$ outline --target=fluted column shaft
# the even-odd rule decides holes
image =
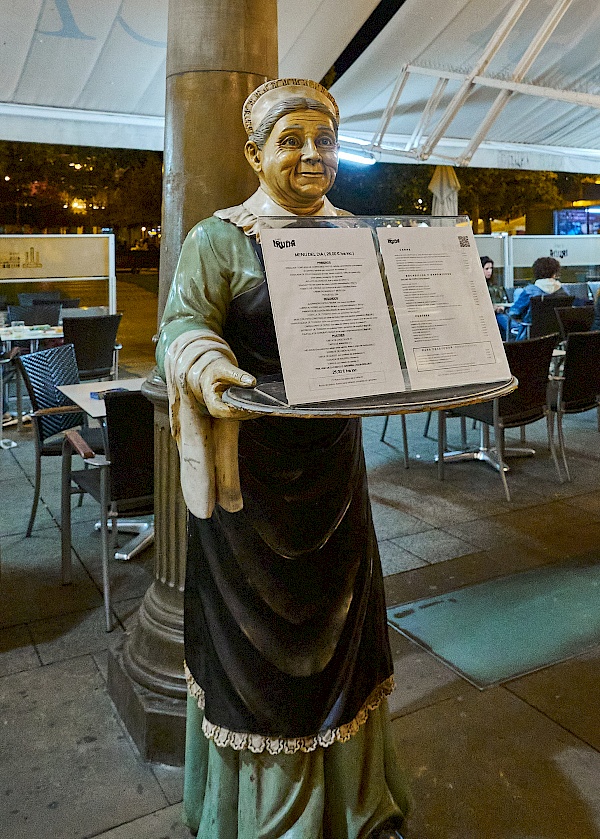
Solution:
[[[169,0],[162,227],[159,284],[159,321],[162,314],[183,240],[193,225],[216,210],[239,203],[253,192],[258,184],[242,153],[246,138],[240,114],[244,100],[260,83],[277,76],[277,0]],[[179,485],[178,453],[169,432],[166,387],[154,372],[142,390],[155,405],[155,579],[147,591],[127,641],[113,649],[109,658],[109,692],[126,726],[146,759],[176,764],[183,760],[185,692],[183,672],[183,596],[186,544],[186,511]]]

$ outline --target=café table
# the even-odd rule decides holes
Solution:
[[[37,326],[27,326],[19,328],[11,327],[6,327],[0,328],[0,342],[10,349],[15,341],[28,341],[30,345],[30,352],[34,352],[38,349],[40,340],[62,338],[63,334],[62,326],[35,325]]]
[[[117,389],[125,389],[131,391],[140,391],[146,378],[135,378],[110,381],[85,382],[77,384],[59,386],[58,389],[92,418],[100,422],[103,427],[106,414],[104,399],[91,397],[93,392],[101,395],[105,392]],[[154,524],[133,519],[118,519],[118,531],[138,534],[114,553],[115,559],[122,561],[129,560],[150,545],[154,539]],[[100,530],[100,521],[95,524],[95,530]]]

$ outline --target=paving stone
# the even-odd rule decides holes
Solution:
[[[427,531],[393,539],[394,544],[430,563],[441,562],[461,556],[473,553],[477,550],[473,545],[440,529],[432,529]]]
[[[484,692],[471,691],[394,720],[392,724],[398,753],[407,770],[414,796],[414,810],[403,833],[407,839],[561,839],[596,839],[600,834],[600,788],[597,781],[600,771],[600,754],[502,688],[495,688]]]
[[[7,537],[2,542],[2,577],[0,589],[0,626],[8,626],[97,607],[102,601],[100,592],[79,562],[74,560],[72,565],[73,581],[71,585],[62,585],[60,567],[60,538],[56,528],[37,532],[28,540],[23,535]]]
[[[598,694],[598,687],[600,683],[600,646],[577,657],[507,683],[506,688],[587,743],[600,751],[600,719],[597,703],[594,699]]]
[[[390,644],[394,663],[394,675],[396,688],[388,700],[391,718],[412,713],[418,709],[437,704],[446,700],[477,689],[469,685],[446,665],[439,661],[432,655],[391,627],[389,627]]]
[[[191,833],[183,824],[181,820],[181,806],[177,804],[136,820],[104,833],[97,835],[94,839],[191,839]]]
[[[98,653],[105,650],[113,643],[118,643],[124,632],[117,624],[110,634],[105,631],[104,606],[84,612],[74,612],[66,615],[29,624],[29,629],[39,656],[43,664],[49,664],[91,653]]]
[[[13,673],[39,668],[41,664],[28,629],[24,624],[0,630],[0,677]]]
[[[0,787],[3,805],[2,824],[3,835],[16,839],[51,837],[71,839],[94,835],[165,807],[168,802],[150,768],[139,760],[115,715],[101,677],[91,657],[87,656],[41,668],[34,673],[24,673],[3,677],[0,692],[0,719],[3,735],[0,741]]]
[[[398,545],[395,540],[386,540],[378,542],[383,574],[384,577],[396,574],[412,569],[418,568],[423,566],[425,562]]]

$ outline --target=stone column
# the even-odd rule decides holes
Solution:
[[[277,77],[277,0],[264,0],[241,3],[237,0],[169,0],[162,233],[159,284],[159,321],[183,241],[191,226],[217,209],[239,203],[256,189],[257,182],[242,153],[246,138],[241,119],[241,107],[248,94],[267,79]],[[142,388],[155,407],[155,578],[148,590],[127,639],[110,650],[108,690],[119,714],[145,759],[177,765],[183,762],[185,727],[185,683],[183,675],[183,591],[185,571],[186,512],[179,486],[178,453],[169,433],[166,387],[155,371]]]

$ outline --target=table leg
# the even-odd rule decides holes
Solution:
[[[130,540],[118,550],[114,554],[114,559],[122,561],[127,561],[135,556],[151,545],[154,539],[154,525],[149,522],[145,522],[135,519],[117,519],[117,532],[126,532],[138,534]],[[100,531],[101,527],[101,522],[96,522],[95,529]],[[108,524],[108,529],[112,531],[112,520]]]
[[[481,423],[480,438],[480,442],[479,446],[462,450],[457,450],[443,453],[443,459],[445,463],[468,461],[480,461],[485,463],[499,472],[501,468],[496,447],[490,445],[490,430],[488,425]],[[506,447],[504,450],[504,457],[529,457],[535,455],[535,449],[527,447]],[[510,471],[505,462],[504,467],[504,472]]]

